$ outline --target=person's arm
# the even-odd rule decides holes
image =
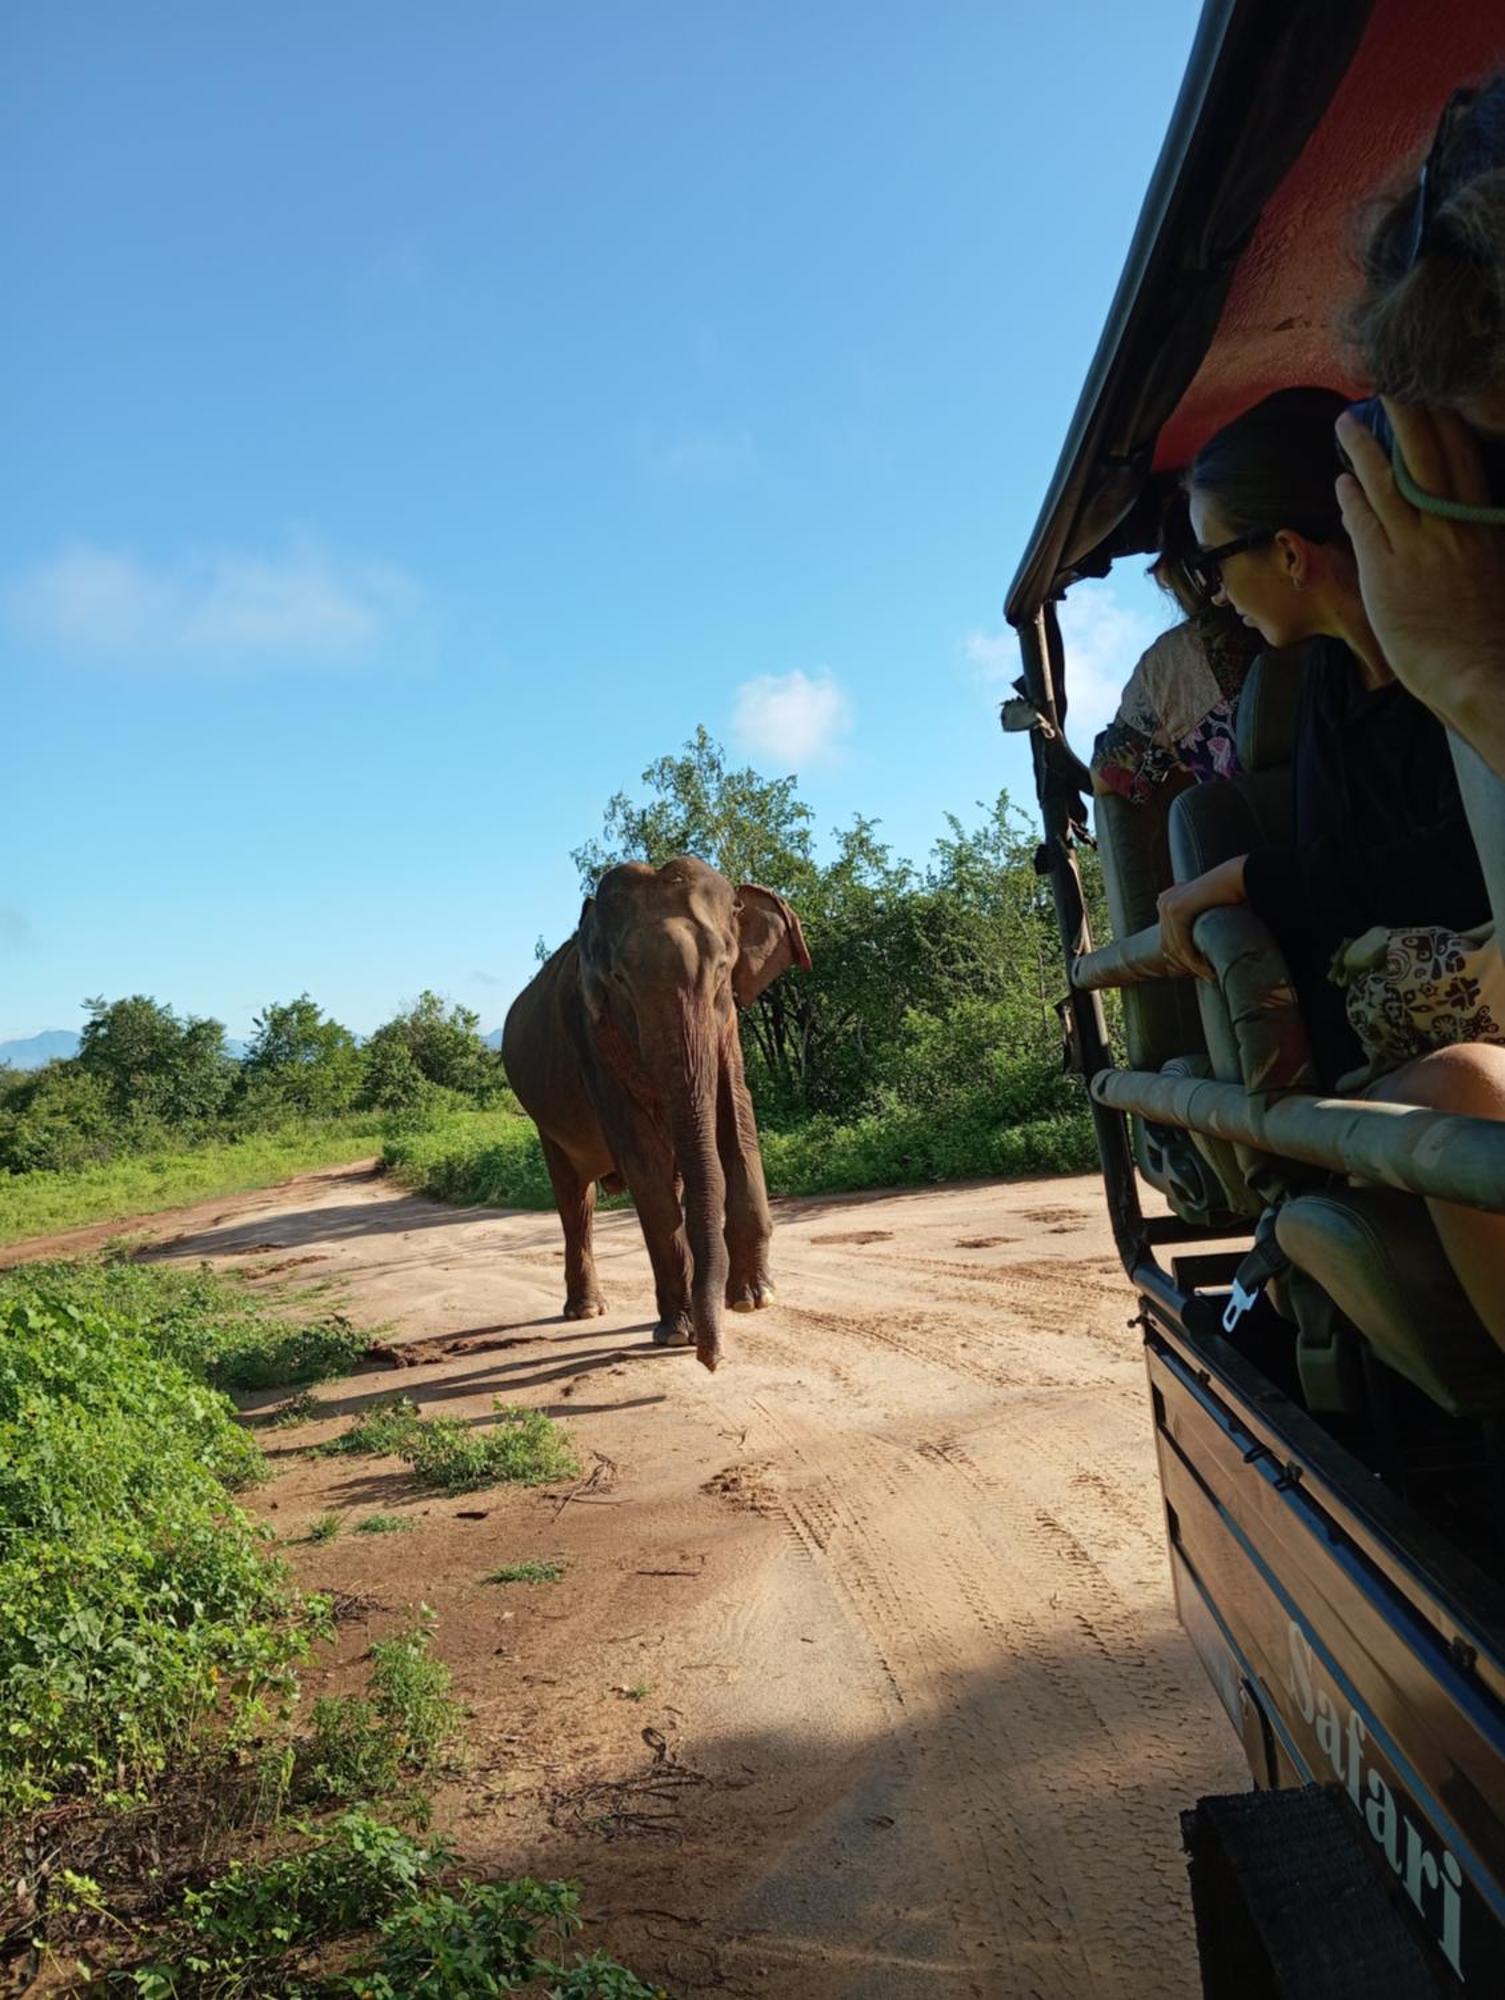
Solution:
[[[1346,413],[1337,423],[1340,441],[1354,469],[1337,480],[1338,503],[1355,550],[1365,608],[1392,670],[1405,686],[1478,751],[1498,774],[1505,775],[1505,528],[1451,520],[1419,509],[1403,498],[1382,447],[1362,424]],[[1460,417],[1396,404],[1384,401],[1406,465],[1419,488],[1438,497],[1482,505],[1490,499],[1477,443]]]
[[[1242,903],[1245,899],[1244,874],[1246,857],[1240,856],[1228,860],[1187,883],[1173,885],[1157,898],[1157,911],[1160,919],[1162,948],[1167,962],[1173,967],[1209,981],[1216,977],[1212,967],[1196,946],[1193,935],[1196,920],[1208,909]]]

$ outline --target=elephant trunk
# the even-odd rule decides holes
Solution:
[[[713,1009],[687,994],[679,1026],[679,1060],[668,1100],[674,1149],[682,1181],[686,1234],[692,1262],[691,1310],[698,1360],[713,1372],[720,1359],[721,1320],[728,1275],[728,1256],[725,1238],[726,1181],[717,1143],[717,1109],[721,1038]]]

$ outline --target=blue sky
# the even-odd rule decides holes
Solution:
[[[144,991],[245,1033],[261,1005],[306,991],[362,1032],[429,985],[499,1021],[542,933],[557,942],[579,909],[569,849],[599,829],[605,799],[704,722],[739,759],[798,776],[822,826],[874,814],[899,852],[923,855],[950,811],[1029,784],[1024,756],[997,733],[994,704],[1014,662],[998,608],[1040,501],[1120,268],[1195,28],[1192,0],[1062,6],[694,1],[204,6],[21,0],[0,25],[0,160],[6,288],[0,366],[9,477],[0,504],[0,683],[9,868],[0,873],[0,1038],[78,1024],[83,996]],[[1134,576],[1099,587],[1073,614],[1099,706],[1155,625],[1152,592]]]

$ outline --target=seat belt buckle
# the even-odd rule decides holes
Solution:
[[[1247,1289],[1236,1276],[1233,1280],[1231,1294],[1222,1317],[1222,1326],[1225,1333],[1233,1333],[1244,1316],[1255,1307],[1264,1288],[1261,1282]]]

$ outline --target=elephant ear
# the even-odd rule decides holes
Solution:
[[[811,960],[797,914],[783,898],[759,885],[743,884],[737,887],[737,917],[740,949],[732,977],[734,996],[738,1007],[749,1006],[767,986],[793,964],[809,971]]]
[[[582,990],[592,1020],[599,1018],[604,1005],[604,967],[600,964],[599,945],[594,918],[595,898],[588,896],[583,902],[576,935]]]

